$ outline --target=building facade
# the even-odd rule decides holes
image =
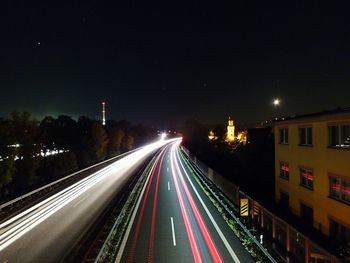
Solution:
[[[275,140],[275,198],[279,204],[301,218],[304,223],[318,230],[328,237],[337,244],[350,244],[350,109],[348,108],[282,119],[275,122],[274,128]]]

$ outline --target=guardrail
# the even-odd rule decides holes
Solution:
[[[219,197],[202,177],[208,178],[206,174],[201,170],[199,166],[198,167],[195,163],[194,164],[190,158],[187,159],[191,162],[191,166],[194,168],[198,168],[194,170],[198,171],[196,172],[201,174],[202,175],[198,177],[205,186],[220,204],[225,210],[237,223],[241,228],[255,244],[264,254],[272,263],[277,263],[277,262],[266,249],[256,238],[246,227],[233,212],[228,207]],[[188,156],[189,158],[189,156],[186,151],[182,151]],[[209,179],[212,183],[213,185],[213,182]]]
[[[0,211],[9,206],[28,197],[46,189],[52,187],[52,186],[62,182],[78,174],[105,163],[111,161],[115,159],[118,159],[124,156],[132,153],[144,147],[140,147],[138,148],[127,152],[108,159],[90,166],[78,171],[64,177],[53,182],[43,186],[25,194],[18,197],[12,200],[0,205]]]

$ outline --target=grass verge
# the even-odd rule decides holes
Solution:
[[[147,176],[150,172],[154,162],[154,158],[149,164],[140,177],[128,198],[120,213],[116,219],[115,223],[97,258],[96,258],[95,262],[114,262],[120,247],[123,238],[136,204],[147,178]]]

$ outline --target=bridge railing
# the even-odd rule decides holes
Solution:
[[[113,160],[119,159],[131,153],[140,149],[141,148],[138,148],[133,150],[116,156],[103,161],[90,166],[78,171],[68,175],[55,181],[29,192],[18,197],[5,203],[0,205],[0,211],[25,199],[29,198],[34,195],[39,193],[64,182],[81,173],[98,166],[104,164]]]

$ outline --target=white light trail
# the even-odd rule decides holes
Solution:
[[[55,214],[59,210],[76,200],[94,186],[104,180],[112,180],[106,183],[115,183],[123,178],[127,171],[131,169],[148,155],[157,149],[177,139],[171,139],[173,140],[160,141],[148,145],[132,153],[110,165],[55,194],[35,205],[29,208],[15,216],[0,224],[0,252],[17,240],[51,216]],[[72,213],[74,213],[74,206],[71,206]],[[81,198],[78,203],[83,201]],[[83,198],[86,199],[88,195]]]

